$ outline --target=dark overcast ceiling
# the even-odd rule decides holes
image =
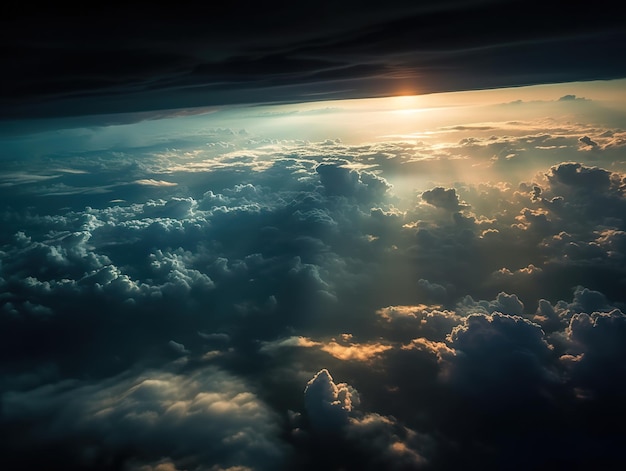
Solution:
[[[1,118],[104,113],[236,103],[274,102],[380,96],[403,92],[420,93],[626,77],[626,33],[622,16],[601,1],[582,9],[562,2],[463,0],[424,2],[396,1],[374,2],[349,1],[321,2],[232,2],[174,9],[156,4],[146,7],[109,7],[63,10],[58,7],[34,11],[27,4],[22,10],[6,11],[1,22],[3,70],[0,79],[0,114]]]

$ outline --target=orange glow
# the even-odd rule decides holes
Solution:
[[[378,343],[368,344],[361,344],[351,343],[348,345],[341,345],[334,341],[332,341],[321,346],[321,350],[326,352],[338,359],[343,360],[353,360],[365,362],[369,361],[386,351],[392,348],[391,346]]]

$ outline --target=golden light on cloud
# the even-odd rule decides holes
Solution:
[[[402,347],[403,350],[411,350],[415,349],[419,350],[432,352],[438,356],[438,358],[442,358],[446,356],[452,356],[456,354],[456,351],[452,348],[451,348],[444,342],[433,341],[426,338],[420,337],[412,340],[409,344]]]
[[[365,362],[369,361],[373,359],[386,351],[391,349],[391,346],[379,343],[360,344],[356,343],[351,343],[347,345],[342,345],[334,341],[322,345],[320,349],[338,359],[343,360],[349,360]]]
[[[376,314],[386,321],[390,322],[395,319],[400,318],[416,318],[420,315],[424,315],[425,312],[440,309],[442,305],[434,305],[419,304],[415,305],[405,305],[387,306],[376,311]]]
[[[353,361],[368,362],[376,358],[385,352],[393,348],[391,345],[376,342],[372,343],[363,343],[351,342],[352,338],[352,334],[341,334],[339,341],[334,338],[328,342],[316,341],[307,337],[299,336],[295,336],[271,342],[265,342],[259,350],[265,353],[276,353],[279,349],[288,348],[316,348],[340,360],[347,361]]]

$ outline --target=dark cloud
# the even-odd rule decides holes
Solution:
[[[33,11],[16,6],[4,16],[2,25],[5,63],[10,64],[2,79],[3,117],[108,113],[248,102],[297,101],[304,97],[337,98],[394,95],[401,89],[430,92],[623,77],[626,72],[617,57],[622,57],[623,31],[608,5],[585,11],[550,3],[508,1],[412,2],[397,0],[383,6],[375,2],[322,3],[314,8],[280,1],[262,5],[246,2],[238,7],[194,8],[154,6],[150,9],[90,7],[79,11],[60,8],[49,11]]]
[[[569,95],[565,95],[559,98],[559,101],[587,101],[587,99],[583,97],[576,97],[578,96],[571,94],[567,94]]]
[[[315,430],[324,433],[331,433],[347,425],[350,411],[352,410],[353,404],[358,405],[359,401],[359,396],[355,391],[346,384],[335,384],[327,369],[323,369],[312,378],[307,385],[304,392],[305,396],[305,406],[313,428]]]
[[[5,458],[14,469],[32,469],[40,467],[56,469],[139,469],[141,465],[167,460],[181,468],[192,465],[208,469],[207,462],[225,469],[238,466],[272,470],[283,463],[289,451],[279,441],[279,423],[274,413],[239,380],[223,372],[211,368],[192,372],[146,371],[138,375],[130,373],[100,382],[68,380],[23,392],[9,391],[2,394],[2,415],[4,425],[16,431],[3,445]],[[39,453],[30,453],[34,446]],[[137,455],[131,450],[141,450]]]
[[[374,413],[364,413],[359,410],[360,400],[357,391],[345,383],[335,384],[327,369],[322,369],[308,383],[304,392],[306,410],[314,435],[322,433],[323,441],[336,441],[328,450],[333,454],[324,458],[316,457],[315,462],[329,466],[345,465],[352,469],[418,469],[424,468],[428,463],[421,450],[429,446],[428,439],[405,427],[394,418]]]
[[[437,187],[422,193],[422,199],[433,206],[451,211],[457,211],[468,206],[463,204],[459,200],[459,199],[455,189],[453,188],[446,189],[442,187]]]
[[[563,163],[551,168],[548,177],[551,182],[563,184],[571,188],[575,188],[584,191],[593,191],[591,190],[605,191],[609,189],[610,183],[610,172],[597,167],[588,167],[579,163]]]
[[[596,395],[607,396],[611,398],[619,396],[626,386],[624,379],[624,360],[626,352],[623,346],[623,340],[626,334],[626,316],[619,310],[615,309],[608,312],[593,312],[589,315],[585,312],[574,314],[566,331],[571,344],[566,355],[561,357],[571,374],[573,383],[582,390],[578,393],[590,399]]]
[[[597,147],[598,145],[598,143],[594,141],[590,138],[588,136],[584,136],[578,139],[583,144],[592,147]]]
[[[478,401],[489,401],[494,408],[499,401],[513,401],[520,396],[525,397],[535,394],[541,394],[543,383],[557,380],[556,375],[548,368],[551,352],[540,327],[521,317],[495,313],[490,315],[474,314],[467,317],[461,325],[454,328],[450,335],[450,344],[458,353],[449,361],[450,369],[446,374],[447,379],[466,391]]]
[[[419,279],[417,282],[418,288],[423,290],[431,302],[435,302],[444,300],[447,296],[447,291],[446,287],[436,283],[432,283],[427,280],[423,279]]]
[[[558,313],[566,322],[560,323],[555,333],[549,334],[528,318],[527,309],[518,315],[475,313],[465,314],[460,306],[456,314],[431,308],[427,318],[420,314],[417,306],[388,308],[383,313],[387,321],[418,336],[384,358],[385,380],[399,387],[391,393],[395,402],[387,411],[401,416],[413,424],[431,420],[438,424],[451,442],[438,441],[431,462],[446,469],[465,463],[480,463],[484,466],[498,468],[515,454],[519,462],[512,467],[522,469],[533,463],[543,465],[547,463],[574,464],[576,460],[599,459],[607,463],[618,462],[609,433],[594,437],[588,422],[594,414],[613,409],[621,416],[624,407],[616,404],[617,391],[623,390],[622,382],[595,375],[600,371],[614,371],[617,375],[623,352],[616,340],[623,337],[621,326],[624,317],[621,311],[613,309],[604,297],[600,300],[607,311],[590,314],[573,311],[580,308],[576,299],[602,296],[579,287],[572,302],[558,301],[554,307],[545,301],[539,303],[541,312],[546,316]],[[564,442],[553,440],[557,437],[584,436],[597,446],[596,450],[573,450]],[[605,345],[590,347],[594,340],[601,338],[603,328],[612,329]],[[528,447],[533,447],[533,456],[521,457],[517,454]],[[403,377],[410,372],[419,375],[419,383]],[[537,426],[553,439],[546,442],[544,433],[537,436]],[[436,331],[423,328],[426,319]],[[477,304],[490,305],[495,301],[482,301]],[[596,352],[586,358],[587,352]],[[439,318],[443,322],[430,322]]]

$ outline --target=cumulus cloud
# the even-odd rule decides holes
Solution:
[[[461,203],[455,189],[451,188],[436,187],[430,190],[428,190],[422,193],[422,199],[428,203],[436,207],[451,211],[457,211],[468,206]]]
[[[447,378],[481,401],[506,401],[517,397],[540,392],[543,382],[556,380],[556,376],[550,371],[549,361],[551,350],[540,327],[521,317],[495,313],[486,315],[482,314],[469,315],[462,324],[454,328],[449,337],[450,345],[456,350],[457,354],[451,363]]]
[[[348,385],[344,383],[336,384],[327,369],[322,369],[308,382],[304,391],[305,403],[305,407],[313,428],[315,430],[328,433],[341,428],[348,424],[349,414],[355,406],[359,404],[359,399],[358,392]]]
[[[166,150],[160,141],[143,148],[68,154],[58,181],[73,191],[43,199],[43,181],[25,181],[3,189],[0,216],[0,381],[3,409],[0,428],[7,439],[1,450],[13,458],[29,449],[28,468],[59,459],[67,469],[114,468],[137,469],[386,469],[502,467],[514,457],[529,469],[536,465],[527,450],[542,464],[602,456],[617,460],[599,417],[619,417],[624,357],[623,327],[626,233],[623,162],[616,157],[623,131],[598,125],[512,118],[509,122],[433,123],[433,132],[352,144],[356,139],[311,141],[267,138],[229,128],[192,130]],[[603,160],[591,165],[578,137],[591,135]],[[76,193],[98,177],[97,185],[112,185],[116,197]],[[39,175],[52,157],[30,164],[32,174]],[[528,105],[546,114],[545,103],[518,103],[516,113]],[[574,449],[568,446],[577,439],[591,445]],[[6,167],[23,168],[27,160]]]
[[[368,201],[378,197],[379,199],[391,186],[384,179],[370,172],[365,171],[359,172],[350,168],[348,161],[342,162],[334,162],[322,163],[317,166],[316,170],[320,177],[321,182],[327,195],[332,196],[346,196],[362,198]]]
[[[453,310],[445,310],[436,305],[427,305],[401,306],[390,306],[380,309],[376,312],[380,317],[386,321],[385,328],[390,329],[389,335],[396,339],[403,341],[411,341],[416,338],[425,338],[438,341],[444,340],[445,336],[457,325],[461,322],[462,316]]]
[[[567,353],[560,358],[570,371],[574,385],[582,389],[580,393],[591,397],[596,394],[613,396],[622,394],[626,384],[624,380],[624,361],[626,354],[623,341],[626,336],[626,316],[617,308],[609,312],[575,313],[571,318],[569,325],[566,330],[567,337],[570,342]]]
[[[197,203],[191,198],[181,198],[175,197],[165,201],[160,201],[148,202],[143,209],[143,214],[148,217],[160,217],[178,219],[182,219],[189,216],[192,209]]]
[[[514,286],[517,284],[523,283],[530,279],[536,278],[544,271],[530,263],[527,267],[518,269],[513,271],[507,268],[502,268],[494,272],[492,275],[495,281],[499,281],[503,283],[508,283]]]
[[[344,383],[335,384],[327,369],[322,369],[309,381],[305,389],[305,406],[314,434],[323,433],[327,439],[339,440],[339,446],[351,448],[357,453],[352,455],[334,456],[338,461],[351,467],[358,466],[368,469],[383,467],[387,469],[416,469],[421,468],[428,463],[421,450],[428,446],[427,438],[400,424],[395,418],[373,413],[363,413],[359,411],[360,399],[355,389]]]
[[[474,301],[471,296],[467,296],[458,304],[457,309],[461,312],[468,314],[479,312],[490,314],[496,312],[498,312],[510,315],[522,315],[524,311],[524,305],[520,300],[516,294],[508,294],[504,292],[499,292],[495,300],[491,301],[484,300]]]
[[[579,163],[571,162],[570,162],[551,167],[550,171],[547,175],[549,181],[554,184],[561,184],[571,188],[579,189],[582,191],[607,191],[611,184],[611,172],[598,167],[589,167]]]

